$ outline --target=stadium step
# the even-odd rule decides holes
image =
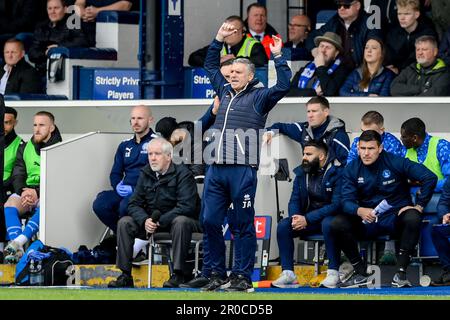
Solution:
[[[113,265],[75,265],[74,285],[98,287],[106,287],[109,282],[117,278],[121,272]],[[163,282],[169,278],[169,271],[167,265],[153,265],[152,283],[152,287],[162,287]],[[141,266],[134,266],[132,272],[134,279],[135,287],[142,288],[147,287],[147,265]],[[295,266],[295,272],[301,285],[308,285],[309,281],[314,277],[314,266]],[[10,285],[14,283],[15,265],[0,265],[0,285]],[[276,280],[281,273],[281,266],[270,266],[268,269],[268,280]],[[322,271],[327,269],[325,267]]]

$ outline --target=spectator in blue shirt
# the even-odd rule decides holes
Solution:
[[[364,56],[362,65],[353,71],[347,78],[339,92],[340,96],[390,96],[390,86],[392,81],[395,76],[394,72],[383,66],[385,51],[383,41],[378,38],[370,38],[366,43],[364,50]]]
[[[406,153],[406,150],[402,144],[394,135],[390,133],[385,131],[384,124],[384,118],[379,112],[375,111],[369,111],[365,113],[361,119],[361,131],[363,132],[367,130],[374,130],[378,132],[382,137],[383,149],[388,152],[404,157]],[[347,164],[354,160],[359,159],[358,151],[358,147],[359,137],[357,137],[353,140],[347,160]]]

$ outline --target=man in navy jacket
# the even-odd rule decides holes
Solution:
[[[321,233],[324,228],[328,228],[331,220],[339,207],[340,199],[341,175],[343,166],[328,152],[328,147],[323,141],[313,141],[307,142],[304,149],[302,164],[294,170],[296,177],[293,184],[293,189],[289,203],[289,217],[284,219],[279,222],[277,230],[277,240],[281,259],[282,273],[280,277],[272,283],[272,286],[283,288],[298,287],[297,279],[293,271],[294,269],[293,257],[294,249],[294,243],[293,238],[298,237],[303,237],[314,234]],[[334,248],[333,242],[326,243],[328,256],[332,254],[340,254]]]
[[[443,268],[443,272],[439,279],[432,282],[432,286],[450,286],[450,240],[449,242],[450,234],[450,179],[447,179],[444,185],[437,209],[438,211],[438,215],[442,222],[442,224],[433,226],[432,233],[433,244],[434,244],[437,251]]]
[[[276,132],[286,135],[290,138],[300,143],[303,149],[306,142],[313,140],[323,140],[333,152],[336,158],[342,164],[345,166],[349,152],[350,141],[345,129],[345,124],[342,120],[330,115],[330,106],[328,100],[324,97],[318,96],[310,99],[306,104],[307,122],[281,123],[275,123],[271,126],[267,128],[268,132],[264,136],[268,144]]]
[[[141,105],[133,108],[131,114],[130,123],[134,133],[133,137],[120,143],[116,152],[112,169],[110,175],[110,182],[113,190],[102,191],[97,196],[93,204],[93,210],[99,219],[115,233],[117,228],[117,223],[119,219],[127,214],[128,201],[136,185],[140,171],[148,162],[147,155],[147,148],[148,142],[156,136],[150,126],[153,121],[152,113],[149,107]]]
[[[255,73],[254,65],[247,59],[242,58],[234,59],[229,82],[222,75],[219,68],[220,54],[223,44],[224,38],[238,31],[231,25],[225,22],[220,28],[215,39],[209,47],[205,65],[209,78],[220,99],[220,103],[216,119],[212,127],[213,137],[212,144],[207,146],[205,153],[209,151],[212,157],[204,160],[207,164],[211,164],[206,173],[203,195],[203,226],[208,238],[211,261],[211,282],[201,290],[210,291],[226,287],[230,291],[239,291],[250,292],[254,290],[251,282],[256,248],[256,235],[254,225],[254,200],[256,191],[260,141],[258,131],[263,129],[269,112],[288,92],[291,72],[281,53],[282,40],[278,37],[273,37],[274,45],[270,46],[274,59],[277,76],[277,85],[267,89],[254,77]],[[222,231],[222,223],[230,205],[234,208],[233,215],[239,228],[239,243],[241,254],[239,269],[231,275],[230,281],[226,281],[225,256],[225,246]]]
[[[392,281],[392,287],[401,287],[412,286],[406,277],[406,269],[419,239],[421,222],[421,213],[431,198],[437,179],[436,175],[424,166],[401,157],[383,151],[382,141],[379,133],[373,130],[367,130],[361,134],[358,147],[360,158],[350,163],[343,172],[342,191],[342,207],[344,214],[339,215],[331,222],[331,235],[336,246],[344,252],[354,267],[354,271],[349,280],[337,286],[344,287],[361,287],[366,286],[373,281],[366,271],[366,267],[359,253],[357,240],[366,238],[373,239],[380,235],[388,235],[398,238],[400,246],[399,254],[397,260],[397,271]],[[422,185],[421,194],[417,196],[414,207],[410,193],[409,181],[419,181]],[[382,210],[375,210],[384,199],[388,205]]]

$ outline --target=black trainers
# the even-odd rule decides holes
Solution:
[[[225,291],[230,292],[254,292],[254,290],[252,282],[244,276],[239,274],[231,278],[230,285],[229,287],[225,289]]]
[[[431,286],[450,286],[450,271],[444,271],[438,280],[436,281],[431,282]]]
[[[201,275],[197,277],[188,282],[184,283],[179,285],[180,288],[201,288],[208,284],[210,282],[210,278]]]
[[[391,281],[391,286],[395,288],[410,287],[412,287],[412,285],[408,279],[406,278],[406,274],[402,273],[396,273],[393,278],[392,283]]]
[[[163,284],[163,288],[178,288],[181,283],[182,285],[185,281],[184,276],[181,274],[177,272],[174,272],[171,276],[169,280],[165,281]]]
[[[352,274],[348,280],[337,285],[337,287],[342,288],[358,288],[367,287],[368,284],[372,283],[372,280],[371,275],[362,275],[353,271],[353,273]]]
[[[220,289],[224,289],[223,286],[227,284],[229,282],[227,278],[224,278],[220,276],[220,275],[213,272],[211,275],[210,281],[204,286],[201,289],[201,291],[215,291]]]
[[[134,282],[132,277],[122,273],[117,279],[112,281],[108,284],[108,288],[134,288]]]

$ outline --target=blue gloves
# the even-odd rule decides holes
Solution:
[[[116,187],[116,192],[122,197],[126,197],[132,194],[133,192],[132,186],[128,185],[124,185],[122,180]]]

